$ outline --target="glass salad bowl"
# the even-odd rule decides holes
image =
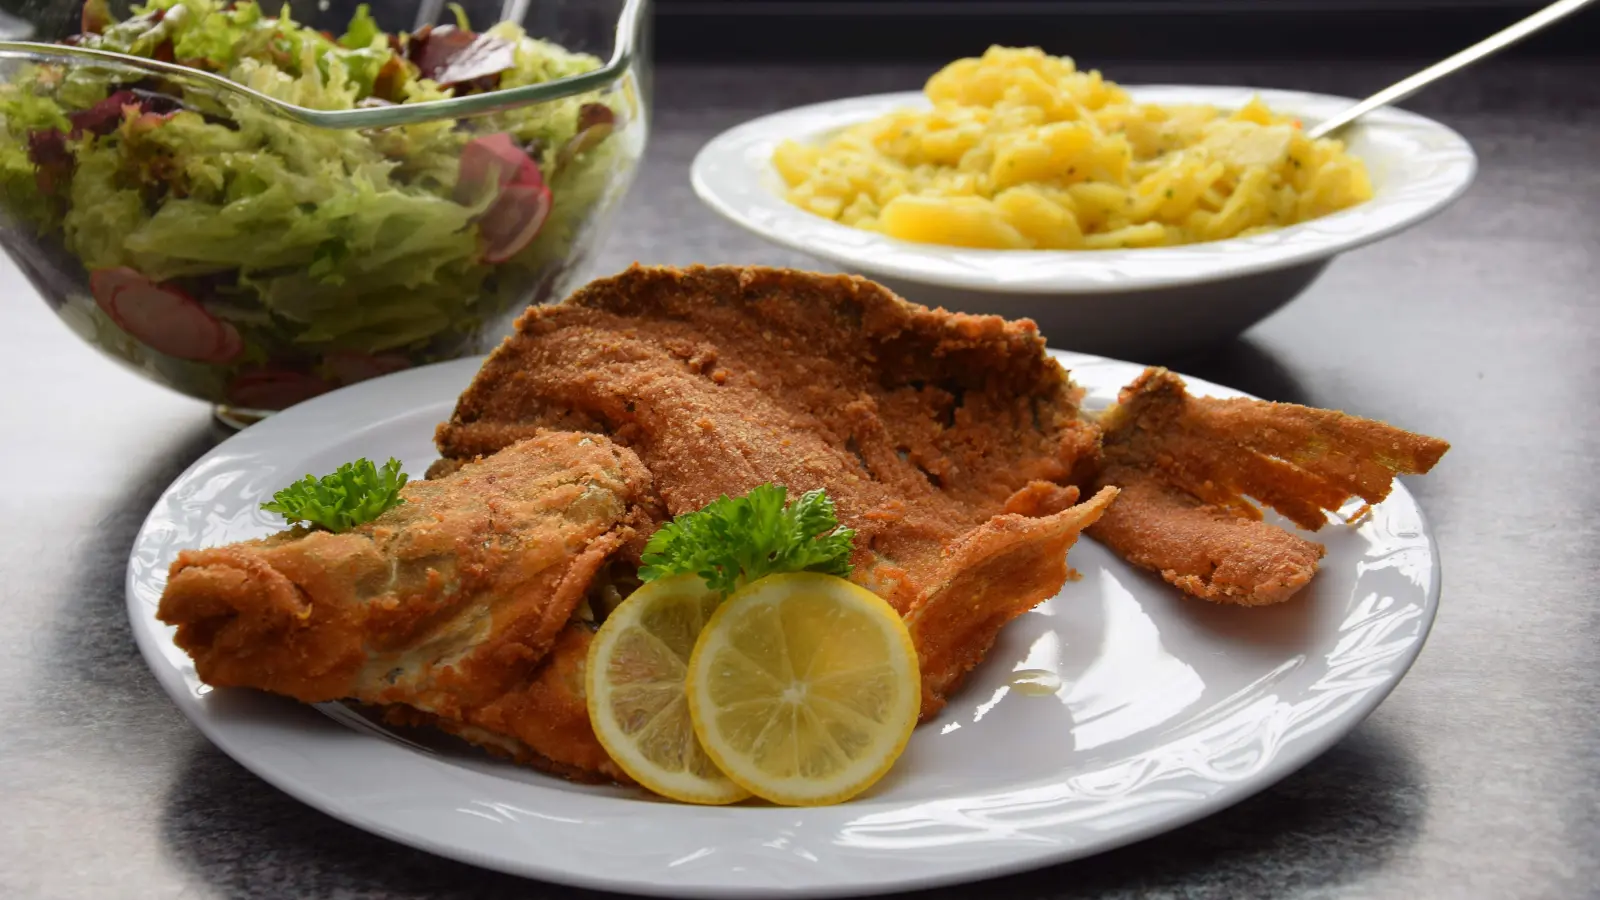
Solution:
[[[223,419],[239,425],[343,385],[404,368],[483,352],[496,345],[525,306],[563,296],[600,240],[645,148],[648,100],[645,0],[506,0],[502,3],[409,0],[368,5],[338,0],[157,0],[129,6],[116,0],[0,0],[6,11],[0,42],[0,242],[55,312],[86,341],[149,378],[217,406]]]

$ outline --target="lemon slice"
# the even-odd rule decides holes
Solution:
[[[749,797],[748,792],[724,776],[699,745],[694,732],[685,695],[687,665],[699,634],[719,602],[719,594],[708,590],[698,575],[680,575],[653,581],[637,590],[611,612],[591,643],[586,670],[587,704],[592,727],[607,752],[620,767],[647,789],[675,800],[703,804],[727,804]]]
[[[702,747],[727,777],[761,798],[784,805],[818,805],[841,802],[867,789],[887,772],[904,749],[919,715],[921,695],[917,656],[908,631],[897,612],[876,594],[835,576],[799,573],[767,576],[735,592],[713,615],[699,638],[689,665],[688,688],[691,717]]]

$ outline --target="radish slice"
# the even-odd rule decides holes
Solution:
[[[514,142],[509,134],[502,132],[475,138],[464,147],[460,158],[457,183],[453,197],[458,203],[469,204],[484,197],[491,185],[500,190],[512,184],[543,185],[543,179],[536,162]]]
[[[491,263],[502,263],[514,256],[529,244],[538,233],[549,216],[552,204],[551,192],[543,183],[535,185],[514,184],[504,189],[500,197],[479,221],[480,234],[485,241],[484,260]]]
[[[191,297],[179,290],[157,284],[133,269],[121,267],[96,271],[90,275],[90,288],[98,306],[123,330],[152,349],[172,357],[205,363],[224,364],[236,359],[243,351],[243,341],[235,326],[213,316]]]
[[[229,403],[246,409],[263,410],[280,410],[331,390],[333,384],[308,374],[278,369],[266,369],[241,374],[230,383],[227,393]]]
[[[510,135],[504,132],[474,138],[463,149],[455,194],[457,202],[469,203],[482,198],[492,185],[499,195],[478,221],[480,233],[485,243],[484,260],[491,263],[503,262],[524,248],[536,236],[548,217],[552,200],[537,163],[513,141]]]
[[[218,344],[217,353],[202,361],[219,365],[225,365],[237,359],[244,352],[244,345],[242,337],[235,326],[231,323],[224,320],[218,320],[222,331],[222,337]]]

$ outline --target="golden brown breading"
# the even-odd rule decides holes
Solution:
[[[1343,413],[1289,404],[1188,396],[1181,378],[1163,369],[1151,368],[1120,393],[1119,403],[1101,417],[1104,434],[1101,467],[1089,484],[1122,487],[1117,503],[1087,532],[1133,564],[1157,571],[1168,581],[1196,597],[1250,606],[1285,601],[1313,578],[1324,547],[1262,521],[1260,511],[1246,496],[1274,509],[1304,529],[1317,530],[1352,496],[1375,504],[1389,495],[1395,475],[1428,472],[1449,448],[1446,442]]]
[[[176,643],[194,658],[198,674],[208,685],[256,687],[310,702],[350,699],[376,705],[405,704],[484,744],[478,732],[513,738],[555,765],[619,775],[589,731],[550,713],[566,710],[572,672],[544,665],[553,648],[576,642],[567,625],[602,565],[654,525],[648,474],[632,453],[594,434],[540,433],[440,480],[410,482],[401,493],[406,501],[368,524],[342,534],[295,529],[262,540],[182,553],[173,564],[157,615],[177,628]]]
[[[527,765],[573,781],[593,783],[611,781],[629,785],[633,781],[613,762],[595,736],[589,719],[584,681],[586,660],[593,629],[575,622],[561,632],[533,678],[525,687],[509,693],[472,716],[472,723],[430,715],[404,705],[389,706],[383,717],[393,725],[436,727],[522,765]]]
[[[924,598],[905,615],[918,654],[923,688],[923,720],[929,718],[944,705],[944,700],[984,658],[1004,625],[1056,594],[1072,573],[1067,564],[1068,552],[1086,526],[1100,518],[1118,495],[1117,488],[1105,487],[1088,501],[1040,518],[1008,512],[955,540]]]
[[[671,515],[697,509],[720,495],[738,495],[769,481],[798,492],[822,487],[835,500],[841,521],[856,530],[855,578],[905,613],[913,613],[939,590],[988,613],[982,620],[999,624],[1056,592],[1067,571],[1060,559],[1010,577],[963,578],[950,566],[958,548],[982,545],[983,530],[1006,512],[1048,517],[1069,505],[1072,473],[1097,450],[1098,430],[1078,416],[1078,393],[1030,323],[936,311],[908,303],[866,279],[767,269],[728,267],[677,269],[635,267],[618,276],[593,282],[557,306],[532,308],[517,322],[516,333],[493,354],[436,437],[442,455],[457,460],[491,452],[541,427],[584,429],[605,434],[639,453]],[[977,653],[940,653],[923,661],[931,715],[992,640],[996,624],[973,630]],[[1021,547],[1003,557],[1038,565],[1046,546],[1065,552],[1064,527],[1042,522],[1038,528],[1006,531],[1041,552]],[[1060,521],[1085,522],[1105,507],[1102,502]],[[1038,584],[1020,601],[1014,583]]]
[[[1116,503],[1088,532],[1131,564],[1159,572],[1164,579],[1192,596],[1244,605],[1261,605],[1284,601],[1312,580],[1325,548],[1276,526],[1240,514],[1234,510],[1210,506],[1163,482],[1158,472],[1130,467],[1106,470],[1103,479],[1122,488]]]

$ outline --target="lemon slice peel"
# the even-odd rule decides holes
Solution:
[[[723,774],[698,743],[685,692],[688,661],[672,644],[695,640],[721,597],[694,575],[661,578],[638,589],[611,612],[591,641],[585,674],[586,699],[591,726],[606,752],[628,775],[648,790],[671,799],[703,805],[723,805],[747,799],[751,794]],[[672,627],[672,642],[656,631]]]
[[[841,802],[864,792],[886,774],[904,750],[920,713],[921,687],[914,644],[899,614],[876,594],[835,576],[812,573],[771,575],[740,588],[721,605],[704,627],[689,662],[688,689],[690,716],[705,752],[730,779],[758,797],[784,805],[822,805]],[[761,670],[772,679],[749,678],[748,670]]]

